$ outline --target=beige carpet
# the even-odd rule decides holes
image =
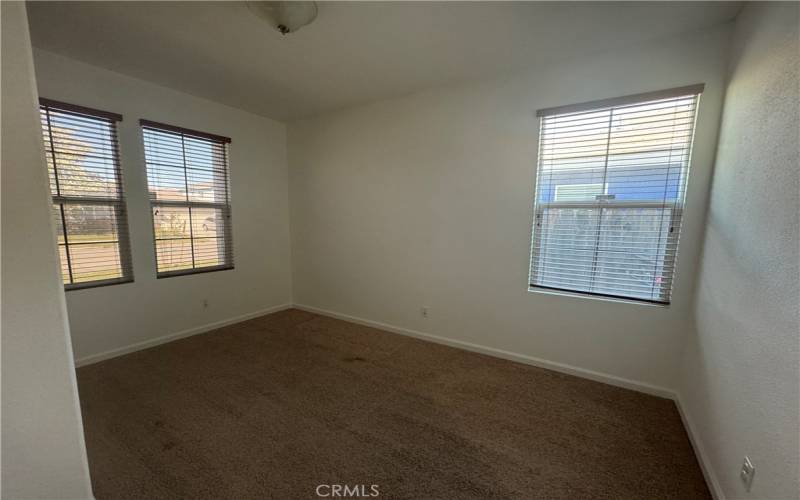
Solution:
[[[376,485],[381,498],[450,499],[711,498],[673,402],[554,372],[434,344],[296,310],[289,310],[78,369],[78,377],[93,486],[97,499],[224,498],[316,498],[317,485],[366,485],[366,495]]]

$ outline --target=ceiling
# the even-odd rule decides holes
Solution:
[[[320,2],[318,19],[298,32],[283,36],[251,13],[243,2],[28,2],[32,41],[36,47],[279,120],[291,120],[353,105],[407,94],[426,88],[531,68],[541,63],[614,48],[723,23],[734,18],[742,4],[735,2],[534,2]]]

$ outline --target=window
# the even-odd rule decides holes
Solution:
[[[233,268],[231,225],[231,213],[228,178],[228,138],[148,121],[141,119],[149,191],[151,203],[158,277],[164,277],[228,269]]]
[[[697,106],[703,85],[682,88],[590,103],[540,110],[540,135],[529,282],[532,288],[558,290],[660,303],[670,303]]]
[[[133,281],[126,210],[120,168],[116,123],[123,118],[119,115],[40,98],[40,114],[48,169],[63,281],[67,290]]]

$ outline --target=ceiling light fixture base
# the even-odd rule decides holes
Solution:
[[[292,33],[309,24],[316,19],[318,11],[317,3],[313,1],[246,1],[247,6],[252,13],[268,23],[279,32],[284,35]]]

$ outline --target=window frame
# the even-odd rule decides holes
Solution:
[[[649,202],[641,201],[616,201],[610,204],[606,199],[595,202],[552,202],[536,204],[534,211],[534,226],[532,238],[532,253],[536,247],[536,239],[541,237],[541,232],[535,229],[540,226],[540,221],[546,209],[573,208],[586,208],[597,209],[601,212],[598,218],[602,218],[602,210],[610,208],[636,208],[671,209],[670,226],[674,228],[676,220],[680,222],[684,209],[684,202],[678,203]],[[542,265],[536,266],[531,254],[529,277],[529,291],[543,290],[595,297],[619,299],[627,301],[647,303],[665,306],[669,305],[670,301],[640,298],[626,295],[586,291],[535,284],[535,277],[541,270]],[[667,247],[673,243],[677,249],[680,231],[670,230],[664,245]],[[677,262],[677,253],[671,260],[673,264]],[[663,263],[668,263],[666,258]],[[673,277],[677,274],[673,272]]]
[[[146,179],[149,193],[149,178],[145,134],[146,129],[161,133],[171,134],[180,137],[182,144],[185,137],[205,140],[222,145],[224,153],[224,179],[226,191],[226,203],[221,203],[190,201],[188,188],[186,201],[170,200],[157,200],[149,196],[151,223],[156,278],[161,279],[235,269],[233,251],[233,233],[229,151],[230,138],[222,136],[144,119],[139,120],[142,140]],[[189,239],[192,246],[192,268],[167,271],[159,271],[158,250],[158,241],[165,241],[157,237],[156,230],[155,212],[157,207],[188,208],[190,220],[190,234]],[[191,212],[193,208],[220,210],[225,221],[223,228],[223,239],[224,245],[231,250],[224,252],[225,263],[214,266],[195,267],[194,260],[194,246],[195,238],[192,232]],[[187,166],[184,159],[182,170],[187,183]]]
[[[671,294],[677,274],[678,247],[686,199],[698,114],[700,97],[704,89],[704,84],[698,84],[683,87],[568,105],[538,110],[536,114],[539,118],[537,160],[537,167],[533,190],[533,221],[531,235],[531,251],[529,257],[528,292],[552,293],[585,298],[608,299],[621,302],[668,307],[671,303]],[[539,202],[539,186],[543,137],[544,121],[548,116],[575,113],[597,111],[645,103],[649,101],[683,96],[695,94],[695,106],[685,168],[680,174],[685,178],[679,185],[679,195],[675,201],[615,200],[613,195],[608,195],[608,183],[604,180],[604,195],[598,195],[594,201],[557,201]],[[675,254],[662,260],[662,266],[671,265],[673,269],[668,287],[662,287],[659,299],[649,299],[627,295],[597,292],[537,284],[537,277],[545,266],[540,256],[534,259],[537,248],[541,248],[542,229],[541,222],[547,209],[598,209],[598,220],[602,220],[604,210],[615,208],[633,208],[671,210],[669,218],[670,225],[666,239],[662,245],[665,249],[674,244]],[[597,242],[595,246],[599,245],[600,231],[598,226]],[[592,266],[598,265],[596,253]],[[593,277],[596,271],[592,270]]]
[[[59,247],[64,246],[70,283],[63,283],[65,291],[79,290],[134,282],[133,264],[129,231],[128,215],[121,161],[119,150],[119,137],[117,123],[123,120],[122,115],[110,112],[40,97],[39,101],[40,121],[43,113],[46,120],[48,137],[42,137],[45,152],[49,151],[52,157],[54,181],[59,192],[55,193],[49,188],[52,208],[58,212],[64,237],[63,245],[56,240],[57,252],[61,261],[61,253]],[[108,123],[113,142],[112,159],[114,164],[115,180],[119,188],[119,196],[114,198],[68,195],[60,194],[58,167],[51,118],[51,110],[96,119]],[[109,206],[113,208],[117,240],[112,242],[117,246],[121,277],[112,278],[75,282],[72,270],[73,266],[70,248],[69,233],[65,212],[66,205],[82,205]],[[61,272],[63,282],[63,266]]]

